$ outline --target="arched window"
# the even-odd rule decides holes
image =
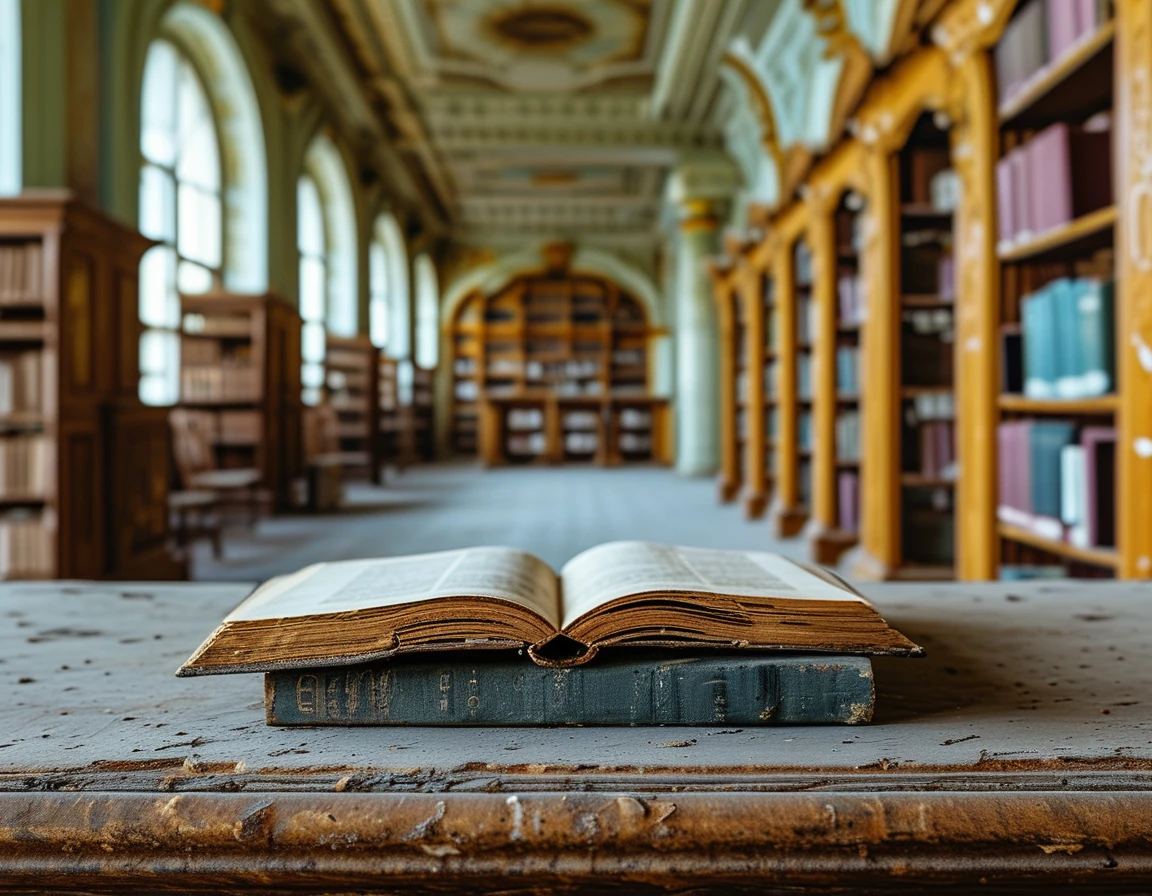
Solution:
[[[145,328],[140,347],[140,399],[155,406],[175,403],[179,394],[179,360],[180,292],[201,293],[220,283],[223,253],[220,149],[212,111],[201,81],[187,57],[169,40],[159,39],[150,45],[144,72],[141,137],[140,230],[162,244],[148,251],[140,268],[140,319]]]
[[[20,0],[0,0],[0,195],[15,195],[22,191],[23,180],[22,169],[21,40]]]
[[[326,332],[342,335],[354,335],[358,328],[357,279],[357,241],[354,202],[344,163],[336,146],[326,135],[319,135],[312,141],[306,154],[297,190],[297,229],[299,260],[299,310],[304,323],[302,342],[302,368],[303,400],[308,404],[317,404],[322,396]]]
[[[416,288],[416,342],[415,361],[418,366],[429,369],[437,366],[439,343],[439,293],[435,266],[427,254],[422,254],[414,261],[414,272]]]
[[[410,307],[407,251],[397,219],[389,213],[377,217],[370,249],[370,269],[372,278],[369,315],[372,340],[379,347],[386,349],[388,356],[400,360],[410,358]]]
[[[179,398],[179,359],[180,293],[194,293],[216,288],[257,292],[267,288],[267,165],[260,112],[247,68],[231,33],[221,19],[199,3],[177,0],[161,19],[158,36],[148,47],[142,82],[140,136],[139,228],[161,244],[145,254],[140,271],[140,319],[145,328],[140,351],[140,397],[146,404],[171,405]]]

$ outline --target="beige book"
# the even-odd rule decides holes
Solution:
[[[699,549],[633,541],[605,543],[575,556],[558,574],[530,553],[503,547],[482,547],[403,557],[318,564],[265,583],[232,612],[178,671],[179,676],[350,664],[417,651],[522,647],[541,666],[570,666],[589,661],[602,646],[776,649],[815,652],[919,656],[923,650],[888,625],[871,604],[833,574],[768,553]]]

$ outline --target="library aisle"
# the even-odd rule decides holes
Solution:
[[[589,467],[481,469],[473,463],[425,464],[390,477],[382,488],[356,483],[348,487],[346,507],[332,515],[291,515],[262,520],[254,532],[238,526],[229,529],[222,560],[213,560],[207,542],[196,545],[191,572],[194,579],[216,581],[258,581],[317,562],[447,550],[485,544],[514,546],[534,553],[556,568],[580,551],[604,541],[634,539],[708,547],[772,551],[803,560],[806,547],[801,540],[776,541],[766,538],[764,525],[745,521],[715,502],[715,482],[707,478],[684,478],[663,467],[640,466],[614,470]]]

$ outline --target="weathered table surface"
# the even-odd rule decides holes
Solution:
[[[899,889],[946,881],[994,889],[1074,883],[1077,889],[1152,886],[1152,586],[1089,582],[876,586],[868,592],[890,621],[929,650],[926,660],[876,660],[877,715],[869,726],[784,728],[443,729],[439,728],[277,729],[264,726],[260,675],[176,679],[172,672],[249,588],[243,585],[12,584],[0,587],[0,681],[7,696],[0,708],[0,889],[99,892],[263,888],[267,892],[326,892],[563,888],[690,889],[708,886]]]

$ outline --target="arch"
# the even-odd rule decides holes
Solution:
[[[424,252],[415,259],[414,266],[416,322],[415,361],[418,366],[428,369],[437,367],[439,348],[439,303],[438,280],[435,266],[428,254]]]
[[[23,186],[22,155],[22,72],[20,0],[0,0],[0,196],[19,194]]]
[[[323,302],[323,318],[328,330],[339,335],[355,335],[358,329],[358,243],[356,209],[346,165],[338,147],[327,134],[320,133],[312,139],[305,154],[300,189],[309,190],[308,181],[316,190],[323,221],[323,248],[325,271]],[[303,236],[305,225],[298,223],[298,232]],[[304,300],[302,289],[301,308]]]
[[[400,227],[394,215],[389,212],[377,216],[370,248],[370,271],[373,279],[370,302],[370,320],[373,343],[386,349],[389,356],[398,359],[405,359],[411,354],[410,335],[410,307],[407,251]]]
[[[489,264],[476,267],[457,278],[442,292],[440,317],[442,330],[454,317],[459,307],[470,294],[477,291],[487,295],[497,292],[518,276],[543,269],[544,261],[539,249],[527,249],[506,255]],[[665,322],[660,294],[651,278],[645,273],[614,254],[596,248],[580,247],[573,255],[570,265],[571,272],[595,274],[613,281],[640,301],[652,326],[661,328]]]
[[[211,105],[220,144],[223,181],[224,229],[222,284],[228,291],[259,292],[268,288],[268,163],[261,112],[251,76],[241,51],[225,22],[203,5],[189,0],[177,0],[165,13],[159,24],[159,36],[168,39],[183,51],[195,67]]]

